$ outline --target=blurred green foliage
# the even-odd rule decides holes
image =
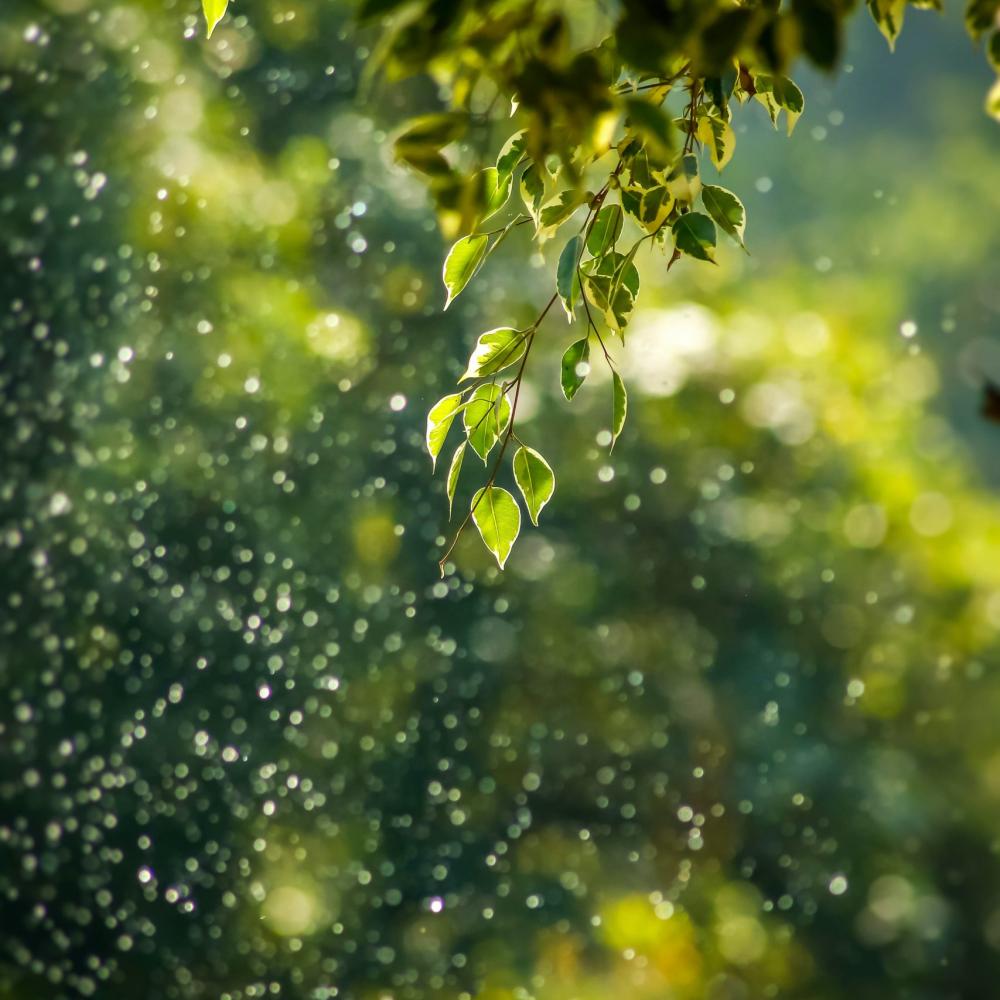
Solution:
[[[478,542],[462,539],[461,570],[438,580],[432,557],[443,542],[444,470],[427,477],[424,411],[449,385],[480,329],[529,322],[558,258],[512,235],[483,276],[442,316],[441,243],[421,184],[393,162],[388,130],[436,99],[428,80],[358,92],[370,52],[340,5],[262,0],[226,17],[205,43],[194,5],[13,0],[0,14],[0,679],[0,996],[558,1000],[631,994],[639,998],[989,998],[1000,970],[999,747],[1000,505],[988,486],[996,431],[972,427],[976,402],[965,376],[996,375],[997,140],[971,97],[983,90],[955,21],[901,43],[888,78],[879,37],[860,37],[854,71],[832,90],[822,82],[788,148],[770,159],[763,108],[731,168],[755,216],[754,256],[720,247],[718,269],[636,255],[645,291],[620,365],[631,386],[631,419],[611,455],[610,393],[579,391],[572,418],[558,386],[563,343],[543,336],[522,399],[525,426],[546,425],[550,453],[575,456],[559,468],[559,490],[500,575]],[[915,98],[891,117],[872,104],[889,84]]]

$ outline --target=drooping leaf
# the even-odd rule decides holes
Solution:
[[[613,450],[615,444],[623,429],[627,414],[627,393],[623,380],[617,371],[613,371],[612,400],[612,440],[611,449]]]
[[[526,332],[510,328],[497,328],[481,334],[470,357],[467,368],[460,381],[493,375],[512,365],[524,354],[527,336]]]
[[[569,240],[561,253],[557,268],[557,290],[569,322],[573,320],[575,307],[580,291],[580,285],[577,267],[583,244],[583,236],[578,234]]]
[[[730,124],[717,115],[705,115],[699,120],[696,135],[708,150],[713,163],[718,171],[722,171],[731,159],[735,150],[736,140],[735,133]]]
[[[489,240],[485,235],[463,237],[452,246],[445,260],[442,273],[443,281],[448,295],[444,308],[447,309],[451,303],[463,290],[478,270],[486,254]]]
[[[463,440],[456,449],[453,455],[449,468],[446,487],[448,501],[449,521],[452,513],[454,499],[461,470],[467,442]]]
[[[501,570],[503,569],[520,529],[521,516],[519,507],[513,496],[505,489],[494,486],[477,490],[472,502],[472,518],[488,550],[494,555]]]
[[[545,193],[545,184],[541,170],[537,164],[532,163],[522,173],[519,184],[519,188],[522,200],[527,210],[537,227],[540,221],[540,209]]]
[[[676,249],[681,252],[697,259],[715,262],[716,230],[711,218],[699,212],[689,212],[677,219],[672,228]]]
[[[513,461],[513,468],[515,480],[524,498],[530,519],[534,525],[538,526],[538,515],[553,495],[555,487],[554,472],[541,454],[529,447],[521,446],[515,454]]]
[[[211,38],[213,32],[216,26],[225,14],[230,0],[202,0],[203,13],[206,24],[206,37]]]
[[[730,191],[717,185],[705,185],[702,190],[702,201],[713,221],[745,249],[744,236],[746,221],[746,211],[740,199]]]
[[[561,386],[565,397],[569,402],[573,398],[589,373],[589,338],[585,337],[570,345],[563,355],[561,363]]]
[[[455,417],[463,409],[462,394],[457,393],[447,395],[438,400],[427,414],[426,435],[426,444],[428,452],[432,459],[432,468],[436,467],[436,461]]]
[[[614,248],[623,226],[623,215],[622,208],[616,204],[603,206],[594,220],[587,238],[587,249],[593,257],[600,257]]]
[[[907,0],[867,0],[867,5],[872,17],[892,49],[902,28]]]
[[[463,413],[463,423],[469,444],[485,463],[490,452],[509,423],[511,410],[509,402],[499,386],[490,384],[477,387]]]
[[[798,120],[804,110],[804,98],[801,91],[793,81],[787,77],[779,75],[771,76],[760,74],[753,79],[756,90],[755,97],[767,110],[773,124],[777,127],[777,122],[781,109],[786,111],[787,132],[790,136]]]

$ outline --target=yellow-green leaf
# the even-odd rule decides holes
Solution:
[[[448,472],[446,489],[448,501],[449,521],[451,517],[454,499],[462,465],[467,442],[463,441],[459,445],[453,455]]]
[[[537,527],[539,514],[554,493],[555,483],[554,472],[542,455],[530,447],[521,446],[515,454],[513,461],[513,469],[515,480],[524,498],[531,521]]]
[[[511,328],[498,328],[481,334],[469,360],[466,372],[462,376],[460,381],[493,375],[512,365],[524,354],[528,333]]]
[[[463,237],[454,244],[447,255],[443,268],[442,276],[447,292],[445,310],[466,286],[481,265],[488,247],[488,237],[484,235]]]
[[[225,14],[230,0],[202,0],[203,12],[206,24],[207,33],[207,37],[210,38],[216,26]]]
[[[498,385],[488,384],[477,387],[463,413],[463,422],[469,444],[485,463],[490,452],[509,422],[511,409],[509,402]]]
[[[612,429],[612,450],[624,426],[627,414],[627,394],[624,382],[616,370],[613,374],[613,400]]]
[[[432,467],[436,467],[436,461],[455,417],[464,407],[462,400],[462,393],[448,394],[433,405],[427,415],[426,436],[426,445],[432,460]]]
[[[503,569],[520,529],[521,516],[519,507],[513,496],[505,489],[495,486],[491,486],[477,491],[472,503],[472,518],[486,546],[496,559],[499,567]]]

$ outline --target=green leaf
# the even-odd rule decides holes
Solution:
[[[584,338],[570,345],[563,355],[561,363],[561,386],[565,397],[569,402],[574,397],[589,372],[589,337]]]
[[[498,385],[487,384],[476,388],[463,413],[463,423],[469,444],[485,463],[490,452],[510,421],[510,404]]]
[[[520,446],[513,459],[513,468],[515,480],[524,498],[530,519],[534,525],[538,526],[538,515],[553,495],[555,487],[554,472],[540,453],[527,446]]]
[[[700,119],[696,132],[697,138],[708,148],[711,159],[717,170],[722,171],[731,159],[735,150],[736,138],[735,133],[729,123],[716,115],[706,115]]]
[[[569,322],[572,322],[576,303],[580,292],[580,284],[577,269],[580,256],[582,251],[583,241],[582,235],[577,235],[568,241],[560,256],[557,268],[557,290],[560,297]]]
[[[557,198],[541,209],[540,216],[540,224],[542,228],[550,228],[557,227],[570,218],[573,214],[583,203],[585,199],[584,192],[577,190],[565,190],[559,194]]]
[[[485,205],[483,220],[488,219],[504,207],[510,196],[512,184],[512,178],[510,174],[501,175],[495,167],[487,167],[480,172]]]
[[[496,167],[500,179],[511,177],[524,156],[527,142],[527,130],[522,130],[509,137],[499,153],[496,163]]]
[[[207,29],[206,36],[210,39],[216,26],[225,14],[228,6],[229,0],[202,0],[202,7]]]
[[[602,208],[596,217],[587,237],[587,248],[593,257],[601,257],[608,251],[613,249],[622,230],[623,222],[623,214],[622,209],[617,203]]]
[[[872,16],[880,30],[889,43],[890,49],[894,48],[895,41],[902,28],[907,0],[867,0],[867,5]]]
[[[522,200],[526,208],[537,227],[540,220],[539,211],[545,192],[545,183],[540,169],[537,164],[532,163],[522,173],[519,184],[519,188]]]
[[[446,491],[447,491],[449,518],[451,518],[454,499],[466,448],[467,441],[462,441],[454,452],[448,473]]]
[[[714,254],[716,242],[716,230],[711,218],[699,212],[690,212],[679,217],[673,225],[672,230],[677,250],[692,257],[714,263]]]
[[[464,407],[462,400],[462,393],[448,394],[436,402],[427,414],[426,437],[426,443],[427,449],[432,459],[432,468],[436,466],[436,461],[455,417]]]
[[[613,386],[612,443],[611,448],[612,450],[624,426],[627,414],[627,394],[624,383],[618,372],[613,371]]]
[[[713,221],[745,249],[744,238],[746,222],[746,214],[744,206],[738,197],[727,189],[714,185],[705,185],[702,190],[702,201]]]
[[[467,236],[460,239],[451,247],[444,263],[442,275],[447,292],[445,310],[466,286],[478,270],[486,254],[489,241],[487,235]]]
[[[469,360],[467,369],[459,381],[493,375],[512,365],[524,354],[527,336],[527,332],[509,328],[497,328],[481,334]]]
[[[775,76],[757,75],[754,80],[756,91],[755,98],[765,106],[773,124],[777,126],[778,115],[783,108],[786,112],[787,131],[790,136],[804,109],[804,98],[801,91],[794,82],[787,77],[779,75]]]
[[[521,517],[519,506],[514,498],[507,490],[495,486],[491,486],[477,491],[472,503],[472,517],[486,546],[496,559],[500,569],[503,569],[520,529]]]

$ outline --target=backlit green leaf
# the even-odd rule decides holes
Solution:
[[[562,390],[567,400],[571,400],[583,383],[589,371],[589,337],[584,338],[570,345],[563,355],[561,363],[561,384]]]
[[[676,249],[681,252],[697,259],[715,262],[716,230],[711,218],[699,212],[690,212],[679,217],[672,227]]]
[[[228,6],[229,0],[202,0],[202,5],[207,31],[207,37],[210,38],[216,26],[225,14]]]
[[[521,516],[519,507],[515,499],[507,490],[494,486],[477,490],[472,503],[472,518],[486,546],[496,559],[500,569],[503,569],[520,530]]]
[[[623,379],[615,370],[612,374],[613,378],[613,390],[612,439],[612,450],[623,429],[627,414],[627,394]]]
[[[499,178],[511,177],[524,156],[526,147],[527,131],[523,130],[511,136],[503,146],[497,159],[496,166]]]
[[[539,514],[554,493],[555,483],[554,472],[542,455],[530,447],[521,446],[515,454],[513,461],[513,468],[515,480],[524,498],[531,522],[537,526]]]
[[[436,467],[436,461],[455,417],[463,409],[462,394],[457,393],[444,396],[428,411],[426,429],[426,443],[427,449],[432,459],[432,467]]]
[[[451,517],[454,499],[464,457],[467,441],[462,441],[454,452],[448,473],[446,489],[448,501],[449,521]]]
[[[478,270],[486,254],[489,240],[485,235],[463,237],[452,246],[444,263],[442,275],[447,292],[446,309],[465,287]]]
[[[463,423],[469,444],[485,463],[490,452],[509,423],[511,410],[509,402],[499,386],[490,384],[477,387],[463,413]]]
[[[526,332],[510,328],[498,328],[481,334],[469,360],[467,369],[459,381],[493,375],[515,363],[524,353],[527,336]]]

